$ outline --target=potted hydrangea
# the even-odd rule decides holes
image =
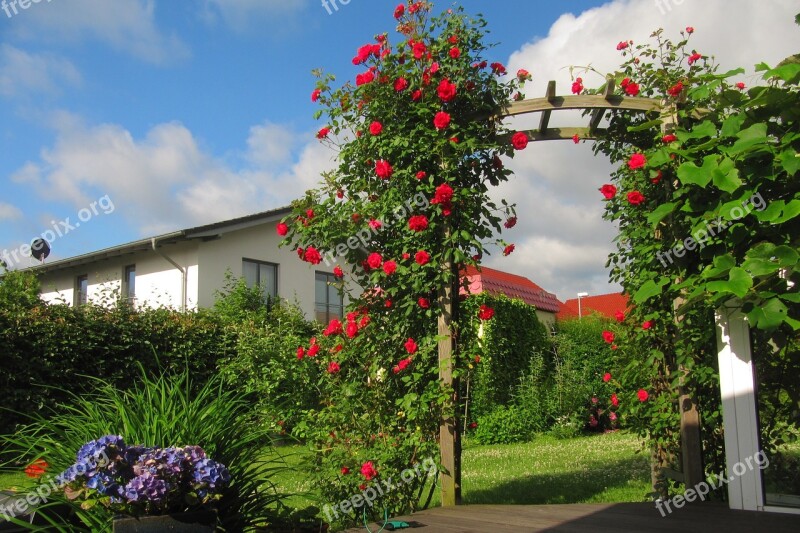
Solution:
[[[81,508],[88,509],[99,504],[120,515],[114,521],[114,532],[187,531],[213,531],[216,523],[215,502],[221,498],[222,492],[230,481],[230,474],[225,466],[207,457],[205,451],[198,446],[160,448],[126,444],[121,436],[109,435],[85,444],[78,452],[76,462],[58,477],[67,497],[81,502]]]

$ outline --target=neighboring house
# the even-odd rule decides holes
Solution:
[[[468,267],[466,273],[470,283],[469,288],[471,293],[476,294],[483,292],[487,292],[494,295],[503,294],[511,298],[519,299],[535,307],[537,316],[540,322],[550,328],[556,323],[556,315],[559,311],[561,304],[555,295],[546,291],[525,277],[504,272],[486,267],[481,267],[480,271],[473,267]]]
[[[165,234],[98,251],[37,266],[31,269],[39,275],[43,300],[79,305],[89,301],[100,302],[109,297],[122,297],[137,306],[163,306],[181,310],[192,310],[214,305],[216,291],[223,288],[227,269],[235,276],[245,278],[249,286],[260,285],[264,287],[265,296],[281,298],[298,304],[306,316],[326,322],[333,317],[341,317],[344,303],[336,288],[332,270],[337,265],[322,263],[315,266],[299,261],[293,249],[278,247],[281,239],[274,228],[280,219],[290,213],[289,207]]]
[[[580,298],[580,308],[581,316],[587,316],[596,313],[609,318],[615,318],[615,312],[620,311],[625,312],[629,306],[629,300],[626,295],[619,293],[612,293],[594,296],[586,296]],[[557,314],[557,319],[561,320],[577,318],[579,314],[579,307],[578,298],[566,300]]]

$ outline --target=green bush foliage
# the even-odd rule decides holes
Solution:
[[[526,410],[514,405],[509,406],[498,406],[488,413],[479,417],[477,424],[472,435],[479,444],[509,444],[528,441],[533,437],[534,429],[529,423]]]

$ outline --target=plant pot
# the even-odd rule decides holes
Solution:
[[[155,533],[168,532],[179,533],[183,532],[188,533],[214,533],[217,516],[215,511],[199,511],[193,512],[156,516],[130,517],[118,517],[113,519],[113,533]]]

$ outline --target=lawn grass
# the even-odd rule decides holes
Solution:
[[[623,431],[561,440],[548,436],[540,436],[530,443],[486,446],[465,442],[462,457],[462,501],[467,504],[530,504],[630,502],[645,501],[650,490],[649,460],[646,454],[636,452],[641,449],[639,438]],[[330,502],[320,502],[312,483],[298,468],[308,452],[302,446],[288,446],[280,449],[290,468],[274,480],[279,490],[296,494],[287,503],[294,508],[319,507]],[[439,505],[439,492],[435,490],[431,506]]]

